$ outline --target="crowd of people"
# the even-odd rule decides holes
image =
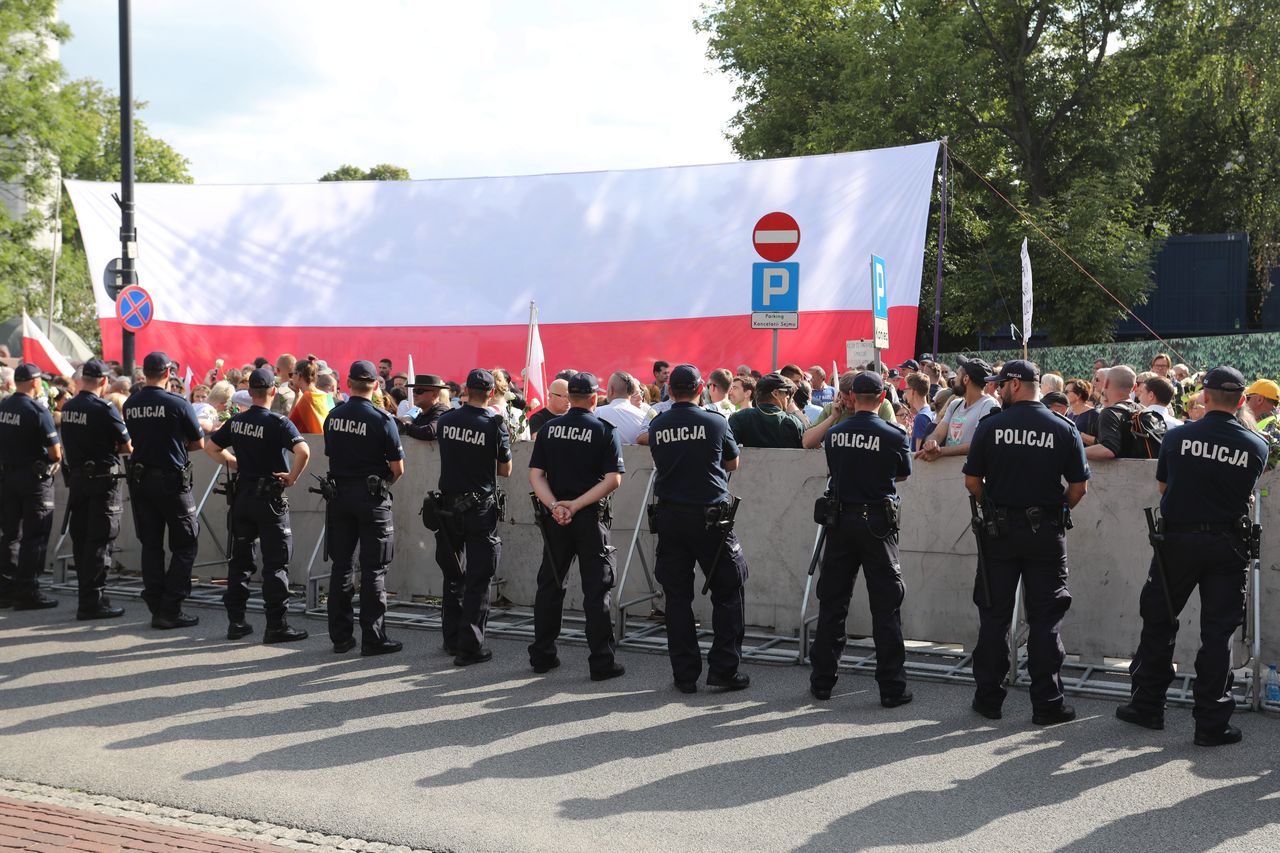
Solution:
[[[1161,353],[1152,358],[1147,369],[1096,361],[1091,379],[1046,372],[1042,378],[1043,404],[1075,423],[1092,458],[1154,458],[1162,432],[1204,415],[1203,375]],[[848,401],[853,375],[874,365],[856,365],[834,381],[823,367],[789,364],[767,375],[744,364],[733,370],[718,368],[708,372],[701,403],[727,417],[740,446],[818,449],[828,429],[853,415]],[[878,415],[907,432],[912,450],[921,461],[964,455],[977,422],[1000,407],[999,389],[984,380],[1002,367],[979,358],[961,360],[955,367],[925,354],[897,365],[879,367],[888,392]],[[272,411],[288,416],[302,434],[321,434],[327,413],[347,399],[338,370],[319,357],[282,354],[273,363],[263,356],[239,367],[226,367],[221,360],[203,374],[171,379],[168,390],[191,402],[206,433],[251,405],[247,383],[252,370],[266,366],[275,371],[277,390]],[[438,375],[398,372],[391,358],[377,362],[378,381],[373,403],[393,415],[405,435],[425,440],[435,439],[434,423],[445,412],[462,406],[463,386]],[[623,444],[647,444],[649,421],[670,407],[667,361],[656,361],[648,384],[622,370],[609,375],[597,415],[618,430]],[[504,418],[512,440],[531,440],[543,424],[569,410],[566,381],[578,371],[561,369],[547,387],[545,400],[527,399],[521,378],[501,367],[493,367],[496,386],[486,406]],[[1249,386],[1238,419],[1268,440],[1270,468],[1280,461],[1280,383],[1261,377]],[[134,389],[143,383],[140,371],[130,378],[114,360],[106,398],[120,410]],[[75,378],[46,374],[44,402],[57,418],[63,404],[73,395]],[[13,390],[12,368],[0,367],[0,400]]]

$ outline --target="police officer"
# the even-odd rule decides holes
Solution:
[[[665,592],[668,647],[676,687],[683,693],[694,693],[703,667],[693,612],[695,562],[703,568],[709,582],[712,606],[713,640],[708,656],[708,686],[738,690],[749,686],[750,676],[738,671],[745,628],[743,595],[748,569],[739,542],[732,529],[733,502],[728,490],[727,473],[737,469],[740,452],[726,418],[697,406],[704,384],[699,371],[692,364],[678,364],[668,375],[668,392],[673,405],[648,424],[649,445],[657,474],[655,485],[657,546],[656,575]]]
[[[52,477],[62,456],[62,448],[49,411],[35,401],[40,392],[41,370],[35,364],[21,363],[14,370],[15,392],[0,402],[0,576],[0,606],[12,606],[19,610],[52,608],[58,604],[56,600],[39,592],[37,577],[45,564],[54,508],[54,485]]]
[[[899,565],[897,481],[905,480],[911,473],[909,439],[903,430],[881,419],[877,413],[887,393],[881,374],[867,371],[852,378],[850,399],[854,414],[830,429],[823,438],[831,484],[828,496],[826,544],[817,591],[820,610],[811,655],[811,695],[820,700],[828,700],[838,679],[837,668],[847,640],[846,623],[855,580],[860,567],[864,569],[872,620],[872,631],[876,654],[876,674],[882,707],[895,707],[912,701],[905,679],[905,652],[900,613],[904,592]]]
[[[371,403],[378,377],[372,362],[362,360],[352,363],[348,377],[350,400],[332,409],[324,423],[325,451],[329,461],[329,475],[334,484],[334,495],[327,505],[327,543],[332,565],[328,598],[329,632],[335,654],[354,649],[353,574],[357,551],[361,572],[360,621],[362,631],[361,654],[366,656],[400,652],[403,643],[388,639],[385,628],[386,597],[385,574],[394,554],[394,532],[390,486],[404,474],[404,455],[393,416]]]
[[[510,439],[504,416],[490,412],[485,403],[496,385],[493,375],[485,369],[474,369],[466,376],[467,403],[440,416],[435,431],[440,450],[441,470],[439,481],[440,507],[445,513],[436,535],[436,560],[445,577],[442,616],[444,647],[455,654],[454,665],[463,666],[491,660],[492,652],[483,644],[489,606],[489,586],[497,568],[501,541],[497,533],[500,500],[494,473],[507,478],[512,470]]]
[[[1034,724],[1050,725],[1074,720],[1074,708],[1064,704],[1060,671],[1065,653],[1060,637],[1060,624],[1072,601],[1067,586],[1065,539],[1068,511],[1084,496],[1090,474],[1079,433],[1070,421],[1048,410],[1039,400],[1039,368],[1027,360],[1011,360],[986,381],[999,384],[1003,410],[984,418],[975,430],[963,469],[967,490],[983,504],[988,528],[995,528],[996,536],[983,534],[974,598],[980,617],[979,637],[973,652],[973,671],[976,687],[973,709],[989,719],[999,719],[1006,690],[1001,684],[1009,669],[1008,635],[1018,581],[1023,580],[1029,629],[1028,652]]]
[[[547,423],[537,434],[530,462],[529,480],[542,509],[538,523],[544,538],[548,556],[539,571],[535,607],[535,640],[529,645],[530,662],[535,672],[544,673],[560,665],[555,644],[559,635],[569,568],[576,557],[582,580],[591,679],[597,681],[618,677],[626,671],[616,660],[610,608],[610,591],[614,583],[615,555],[609,540],[609,525],[604,501],[621,483],[624,466],[620,440],[613,427],[595,416],[599,380],[584,371],[567,380],[571,408],[566,414]]]
[[[292,552],[292,536],[289,506],[285,492],[305,471],[311,450],[290,419],[271,410],[278,391],[272,369],[264,367],[252,370],[248,382],[252,407],[232,417],[211,437],[205,452],[235,475],[227,478],[233,497],[230,515],[231,552],[228,561],[228,577],[223,599],[229,618],[227,638],[233,641],[252,633],[253,628],[245,620],[246,603],[249,597],[248,579],[255,570],[254,543],[259,542],[263,560],[262,591],[267,624],[262,641],[268,644],[305,640],[307,631],[288,626],[286,615],[289,599],[288,570]],[[288,452],[292,453],[292,463],[285,462]]]
[[[72,541],[79,593],[78,620],[114,618],[123,615],[125,609],[112,606],[104,592],[112,545],[118,535],[122,510],[122,490],[123,468],[119,454],[133,452],[129,434],[118,410],[103,398],[109,375],[108,365],[99,360],[90,360],[81,367],[80,391],[63,406],[61,425],[69,487],[69,530]]]
[[[1131,662],[1131,703],[1116,709],[1118,719],[1153,729],[1163,729],[1165,694],[1174,677],[1172,657],[1179,624],[1177,619],[1194,588],[1199,587],[1201,602],[1201,645],[1195,661],[1194,703],[1195,745],[1216,746],[1240,742],[1241,731],[1229,723],[1235,704],[1232,696],[1231,637],[1244,620],[1252,492],[1265,466],[1267,444],[1235,419],[1246,384],[1242,375],[1230,366],[1209,370],[1203,381],[1206,412],[1203,418],[1169,430],[1162,443],[1155,472],[1161,494],[1163,535],[1139,600],[1143,624],[1139,647]]]
[[[196,503],[193,496],[189,451],[203,448],[203,434],[190,403],[167,390],[173,364],[164,352],[152,352],[143,361],[144,384],[124,405],[124,420],[134,443],[128,481],[136,532],[141,546],[141,566],[144,586],[143,597],[152,614],[152,628],[171,629],[196,625],[199,618],[182,612],[181,604],[191,591],[191,573],[197,556],[199,525]],[[166,529],[171,557],[166,571],[164,546]]]

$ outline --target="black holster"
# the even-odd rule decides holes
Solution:
[[[731,495],[727,502],[709,505],[704,508],[704,518],[707,531],[719,531],[723,536],[727,536],[733,529],[738,507],[741,502],[741,498]]]
[[[822,496],[815,500],[814,507],[814,522],[830,531],[838,524],[840,512],[840,502],[832,492],[828,490]]]
[[[390,496],[390,483],[384,478],[378,475],[368,475],[365,482],[369,495],[378,500],[384,500]]]

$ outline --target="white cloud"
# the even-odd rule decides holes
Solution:
[[[135,0],[135,90],[150,105],[145,116],[152,130],[192,159],[197,180],[208,182],[307,182],[345,161],[365,167],[384,161],[404,165],[418,178],[656,166],[734,159],[723,133],[734,108],[731,82],[710,70],[704,38],[691,28],[699,6],[691,0],[632,2],[363,2],[228,0],[215,4]],[[78,36],[63,48],[63,58],[75,75],[92,74],[115,85],[114,18],[99,0],[72,0],[62,10]]]

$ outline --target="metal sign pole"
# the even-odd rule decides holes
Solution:
[[[771,372],[776,372],[778,368],[778,349],[779,331],[775,328],[772,332],[772,353]]]
[[[118,201],[122,214],[120,236],[122,250],[120,268],[122,286],[137,285],[136,262],[137,253],[134,194],[134,160],[133,95],[131,53],[131,23],[130,0],[119,0],[120,123],[121,193]],[[125,328],[122,332],[121,362],[125,376],[131,378],[135,367],[135,346],[134,333]]]

